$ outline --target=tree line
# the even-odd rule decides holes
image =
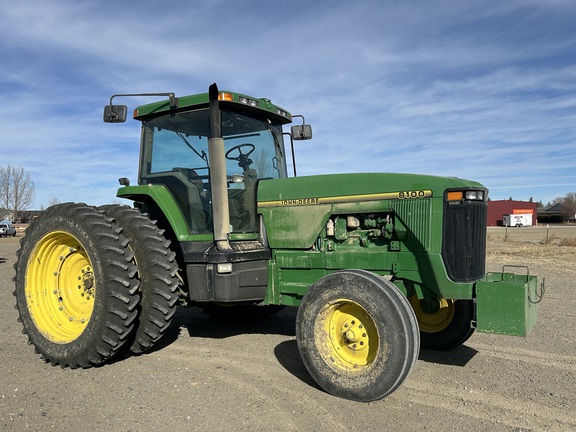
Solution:
[[[35,185],[29,174],[20,166],[16,167],[9,164],[5,167],[0,167],[0,207],[13,212],[13,220],[19,219],[20,213],[28,209],[33,204],[35,193]]]
[[[570,210],[576,211],[576,192],[569,192],[564,196],[555,198],[549,205],[561,204],[565,207]]]

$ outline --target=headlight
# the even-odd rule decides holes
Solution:
[[[445,197],[445,201],[450,205],[458,205],[464,202],[469,201],[486,201],[487,197],[487,192],[483,190],[452,190],[446,192]]]
[[[484,201],[484,191],[474,191],[468,190],[470,191],[465,191],[465,200]]]

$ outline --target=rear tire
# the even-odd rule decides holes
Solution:
[[[137,272],[127,239],[120,234],[120,229],[95,208],[84,204],[66,203],[50,207],[33,220],[20,242],[21,247],[17,254],[15,285],[16,305],[24,332],[42,358],[54,365],[85,368],[102,363],[119,350],[131,331],[137,314],[136,307],[139,302]]]
[[[135,328],[125,348],[134,354],[141,354],[155,344],[163,335],[170,324],[176,309],[178,281],[177,274],[178,269],[175,260],[176,254],[170,250],[170,242],[163,237],[163,232],[146,216],[139,211],[127,206],[113,205],[99,207],[122,228],[122,232],[130,241],[129,246],[133,253],[138,269],[141,299],[139,305],[139,314],[135,324]]]
[[[302,359],[310,374],[323,389],[336,396],[357,401],[371,401],[383,398],[393,392],[405,381],[415,364],[419,353],[419,334],[415,315],[407,299],[392,283],[377,275],[363,270],[348,270],[333,273],[317,281],[306,293],[298,310],[296,325],[296,337]]]

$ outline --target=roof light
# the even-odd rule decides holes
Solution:
[[[218,94],[218,99],[221,101],[233,101],[233,94],[229,93],[223,92]]]
[[[248,98],[244,96],[240,96],[238,100],[242,103],[250,106],[257,107],[259,106],[259,101]]]

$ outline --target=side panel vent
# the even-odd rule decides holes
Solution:
[[[424,249],[428,248],[430,244],[431,204],[431,199],[411,199],[409,200],[398,200],[392,201],[390,205],[396,216],[407,228]]]

